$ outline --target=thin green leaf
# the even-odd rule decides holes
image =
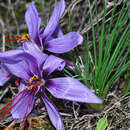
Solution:
[[[95,70],[95,74],[97,74],[97,60],[96,47],[96,42],[95,33],[93,21],[92,9],[91,8],[90,0],[88,0],[89,8],[90,18],[91,20],[92,32],[93,43],[94,49],[94,58]]]

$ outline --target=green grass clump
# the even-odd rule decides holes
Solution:
[[[126,4],[126,0],[124,1],[121,9],[120,12],[117,17],[113,17],[116,11],[116,0],[114,0],[114,6],[111,13],[111,17],[109,23],[106,24],[106,4],[104,0],[104,14],[103,16],[101,25],[99,25],[99,20],[96,9],[96,16],[97,24],[98,25],[94,26],[93,15],[92,13],[90,1],[88,0],[89,6],[89,10],[91,22],[92,41],[93,45],[93,51],[91,51],[89,46],[90,34],[87,34],[85,45],[84,59],[82,60],[81,60],[80,56],[77,56],[78,65],[74,63],[74,65],[77,71],[76,72],[79,76],[81,80],[86,80],[86,84],[90,89],[94,89],[96,94],[101,98],[104,99],[106,96],[109,90],[114,84],[121,75],[123,73],[130,67],[130,62],[128,59],[128,55],[130,51],[128,37],[130,33],[130,24],[129,22],[126,26],[126,19],[127,21],[129,11],[128,8],[129,5]],[[83,62],[84,68],[87,76],[83,76],[81,66],[81,61],[84,61]],[[72,32],[72,25],[70,16],[69,14],[69,19],[70,29]],[[97,7],[97,1],[95,0],[95,7]],[[68,72],[68,75],[73,76],[69,74]]]

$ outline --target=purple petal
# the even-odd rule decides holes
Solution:
[[[45,47],[45,49],[51,52],[56,53],[63,53],[67,52],[71,50],[75,47],[79,45],[83,42],[83,39],[81,35],[75,32],[71,32],[63,36],[56,39],[51,40],[46,42]]]
[[[40,35],[42,35],[43,32],[44,32],[45,29],[45,27],[43,27],[40,29]],[[42,36],[41,36],[42,37]]]
[[[19,94],[20,92],[15,96],[19,95],[16,99],[14,101],[12,104],[13,108],[11,111],[12,117],[15,119],[21,119],[22,118],[23,119],[25,115],[27,116],[32,110],[34,103],[34,97],[36,93],[34,92],[32,91],[34,90],[27,90],[24,94],[24,91],[21,91],[22,94],[20,95]]]
[[[60,27],[58,25],[57,28],[56,27],[54,34],[53,32],[53,36],[57,38],[58,37],[64,36],[63,35],[63,33]]]
[[[77,80],[73,78],[67,77],[65,78],[57,78],[51,79],[46,82],[46,89],[53,95],[57,98],[58,98],[74,101],[80,102],[91,103],[102,103],[102,100],[97,97],[93,92],[84,85]]]
[[[23,78],[28,79],[31,73],[34,74],[39,73],[38,64],[36,58],[31,55],[22,51],[23,52],[21,52],[17,50],[10,50],[12,51],[8,51],[1,53],[0,54],[0,62],[1,60],[3,64],[4,62],[4,66],[6,66],[6,67],[10,73],[11,73],[21,78]]]
[[[2,67],[0,69],[0,86],[3,86],[11,77],[12,76],[8,77],[7,77],[9,73]]]
[[[20,61],[22,62],[18,62],[14,64],[12,64],[4,63],[4,65],[10,72],[12,74],[20,78],[24,79],[29,80],[31,76],[31,72],[29,71],[29,67],[27,63],[25,62],[27,61]]]
[[[41,66],[48,56],[48,55],[42,52],[41,51],[37,45],[33,42],[25,42],[24,41],[23,46],[24,51],[30,54],[36,58],[40,68],[40,66]]]
[[[58,4],[54,10],[52,15],[44,31],[42,38],[46,38],[46,39],[52,35],[56,28],[59,23],[60,18],[62,15],[65,9],[65,1],[63,0],[61,0]]]
[[[16,61],[16,59],[13,58],[24,52],[23,50],[10,50],[8,51],[7,51],[0,53],[0,61],[2,62],[11,63],[15,63]],[[20,60],[18,59],[17,59],[18,62]]]
[[[28,27],[29,31],[30,38],[34,40],[36,42],[38,39],[38,33],[41,21],[41,18],[39,18],[37,10],[33,1],[29,6],[25,14],[25,20]]]
[[[47,40],[48,41],[55,39],[53,38],[57,38],[63,36],[63,33],[60,27],[58,26],[57,26],[53,34],[51,35],[53,36],[48,37],[48,39],[44,41],[45,45]],[[40,30],[40,34],[39,38],[41,41],[42,44],[42,33],[43,33],[45,28],[44,27]]]
[[[44,92],[41,92],[41,96],[43,101],[45,104],[49,117],[52,123],[56,129],[57,130],[64,130],[64,126],[62,120],[56,107],[55,106],[49,99]]]
[[[62,71],[63,70],[65,65],[65,61],[62,59],[52,55],[48,56],[48,57],[45,62],[43,66],[43,75],[45,78],[49,75],[54,71],[57,70]]]
[[[21,60],[25,60],[25,61],[28,65],[28,70],[29,70],[34,74],[39,74],[40,72],[39,68],[38,67],[38,63],[35,57],[30,54],[26,53],[22,53],[24,54],[19,55],[19,58],[23,59]]]
[[[23,80],[21,81],[20,82],[19,89],[18,87],[19,92],[23,91],[25,88],[25,83],[24,85]]]
[[[38,19],[38,33],[39,31],[40,25],[42,20],[40,16]]]

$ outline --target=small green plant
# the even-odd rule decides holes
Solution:
[[[95,130],[105,130],[108,126],[107,118],[104,116],[100,119],[99,119],[96,127]]]
[[[87,34],[86,45],[85,43],[86,48],[84,61],[86,72],[86,78],[88,78],[91,80],[87,80],[87,86],[88,84],[91,89],[93,85],[93,88],[97,94],[97,95],[103,99],[106,95],[110,87],[114,84],[121,74],[127,70],[130,65],[130,61],[127,60],[130,49],[128,45],[128,36],[130,32],[129,27],[130,29],[130,22],[126,25],[125,29],[123,29],[127,18],[128,16],[128,6],[127,8],[126,3],[125,1],[118,17],[116,21],[117,22],[114,21],[114,17],[115,7],[113,9],[111,19],[106,31],[105,26],[106,6],[104,2],[104,14],[101,27],[101,32],[99,28],[98,15],[97,18],[97,27],[94,27],[93,22],[93,17],[91,7],[89,1],[89,9],[91,21],[92,31],[92,37],[93,47],[94,53],[92,54],[89,48],[89,37]],[[96,43],[96,41],[96,36],[98,36],[98,38]],[[97,32],[95,32],[95,28],[97,28]],[[115,22],[113,27],[113,21],[114,23]],[[95,4],[96,4],[96,0],[95,0]]]
[[[96,12],[96,20],[97,26],[94,26],[93,15],[92,13],[90,1],[88,0],[89,6],[89,10],[91,22],[92,41],[93,45],[93,51],[91,51],[89,46],[90,34],[87,34],[85,45],[84,59],[83,59],[78,55],[76,55],[77,54],[77,50],[75,50],[75,55],[76,57],[77,63],[76,65],[74,61],[73,64],[80,80],[84,80],[84,81],[89,88],[93,89],[100,98],[104,99],[108,92],[111,86],[113,86],[116,81],[121,75],[123,73],[130,67],[130,62],[128,59],[128,55],[130,51],[128,38],[130,31],[130,23],[126,24],[125,24],[128,17],[128,13],[129,13],[128,9],[128,5],[126,4],[126,0],[124,2],[120,11],[120,12],[117,17],[114,17],[116,8],[116,1],[118,0],[114,0],[114,5],[113,9],[111,13],[111,17],[109,23],[106,24],[106,4],[104,0],[104,14],[102,20],[101,27],[99,24],[99,20],[97,10]],[[72,24],[70,14],[69,12],[68,14],[69,23],[70,27],[70,31],[72,31]],[[81,65],[83,65],[85,69],[86,74],[86,78],[83,73],[83,68],[82,70]],[[66,70],[65,71],[69,76],[73,75]],[[97,9],[97,0],[95,0],[95,8]],[[95,105],[95,110],[97,107],[99,107]]]

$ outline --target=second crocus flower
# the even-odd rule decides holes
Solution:
[[[59,54],[67,52],[71,50],[77,46],[81,44],[82,44],[83,40],[82,36],[79,33],[75,32],[71,32],[64,35],[63,35],[62,31],[59,27],[59,24],[58,26],[61,17],[65,9],[65,1],[63,0],[61,0],[55,8],[46,27],[43,27],[43,28],[39,30],[41,21],[41,19],[38,15],[37,9],[36,8],[33,1],[28,8],[25,14],[25,20],[28,27],[29,33],[30,38],[35,41],[35,42],[42,50],[46,50],[53,53],[57,53]]]

